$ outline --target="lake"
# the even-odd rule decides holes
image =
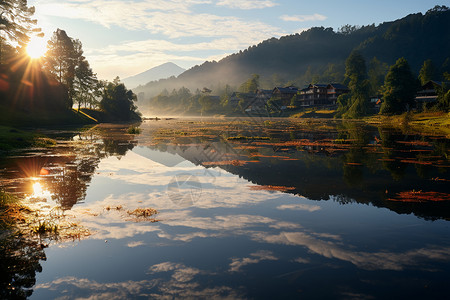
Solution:
[[[24,203],[38,212],[32,218],[13,224],[1,224],[1,298],[26,297],[33,299],[215,298],[252,299],[334,298],[339,299],[443,299],[450,291],[450,139],[440,134],[418,134],[407,128],[398,129],[370,126],[354,121],[241,118],[149,120],[142,123],[140,135],[126,134],[128,125],[102,125],[81,130],[41,130],[59,142],[55,147],[47,149],[28,149],[0,158],[1,183],[4,190],[25,198]],[[54,226],[57,230],[39,230],[45,222],[47,228]],[[34,233],[18,235],[17,230]]]

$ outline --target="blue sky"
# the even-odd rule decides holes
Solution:
[[[38,20],[38,26],[43,28],[47,39],[58,28],[66,30],[69,36],[81,40],[86,57],[99,78],[111,80],[116,76],[123,78],[139,73],[166,62],[173,62],[184,68],[189,68],[208,60],[217,60],[269,38],[300,32],[311,27],[322,26],[336,29],[346,24],[359,25],[378,24],[382,22],[395,20],[411,13],[424,12],[436,5],[450,5],[450,0],[431,1],[427,0],[327,0],[308,1],[298,0],[29,0],[29,4],[36,7],[35,16]]]

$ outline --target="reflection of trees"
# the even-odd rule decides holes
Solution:
[[[30,240],[23,236],[10,231],[4,228],[1,228],[2,235],[0,237],[0,299],[24,299],[30,296],[33,292],[32,288],[35,284],[36,280],[36,272],[43,271],[39,260],[45,260],[46,256],[41,245],[35,241]]]
[[[349,141],[350,139],[351,146],[349,150],[343,155],[343,177],[347,184],[351,186],[361,185],[364,180],[363,165],[367,162],[368,158],[366,147],[369,142],[369,137],[364,127],[359,124],[351,122],[344,122],[340,129],[341,137],[343,132],[345,132],[345,135]]]
[[[328,199],[333,195],[332,199],[341,203],[355,202],[364,203],[387,208],[400,213],[413,213],[424,218],[447,218],[448,209],[443,210],[445,203],[405,203],[391,201],[399,192],[415,190],[432,191],[446,193],[445,186],[448,182],[448,152],[450,141],[444,138],[401,133],[391,128],[377,128],[358,122],[344,122],[330,123],[323,129],[316,123],[292,126],[273,122],[269,131],[260,132],[259,136],[271,136],[269,141],[215,139],[204,144],[198,134],[209,136],[218,136],[217,132],[221,132],[221,137],[251,136],[251,130],[243,126],[223,126],[221,131],[212,125],[201,130],[194,128],[184,130],[186,136],[176,135],[171,131],[167,134],[154,134],[158,137],[147,141],[148,148],[177,154],[196,164],[204,162],[242,160],[249,162],[241,165],[217,164],[218,167],[260,185],[293,187],[288,193],[300,194],[311,199]],[[259,133],[261,129],[256,123],[255,132]],[[159,129],[163,133],[170,131]]]
[[[20,157],[12,159],[8,167],[10,178],[3,178],[15,183],[18,191],[29,193],[29,185],[23,180],[42,175],[41,170],[49,172],[43,179],[45,189],[51,192],[56,201],[65,209],[69,209],[79,201],[83,200],[86,194],[86,190],[101,159],[110,155],[125,155],[127,151],[133,148],[132,136],[120,133],[125,131],[121,128],[116,130],[99,130],[78,134],[74,140],[60,143],[55,147],[46,151],[45,155],[38,154],[31,157]],[[18,230],[18,226],[13,218],[8,218],[0,210],[0,299],[26,299],[32,295],[32,289],[36,282],[36,272],[42,272],[41,260],[45,260],[44,246],[27,234],[23,234]]]
[[[397,150],[404,150],[399,148],[405,148],[395,142],[399,139],[391,130],[387,130],[380,127],[378,129],[382,143],[383,149],[383,167],[390,172],[392,177],[397,181],[403,178],[405,174],[406,164],[401,163],[397,158],[396,160]]]
[[[19,156],[8,161],[4,169],[9,171],[1,176],[5,189],[24,194],[31,194],[30,178],[46,175],[40,179],[44,182],[43,188],[51,193],[56,201],[65,209],[69,209],[75,204],[85,198],[88,187],[101,159],[111,155],[121,156],[134,147],[133,136],[125,134],[125,126],[110,129],[96,128],[67,136],[67,132],[62,133],[62,141],[55,147],[47,150],[43,153]]]
[[[124,134],[122,135],[116,133],[112,135],[107,131],[96,131],[96,134],[88,133],[77,136],[81,140],[79,145],[75,144],[71,150],[72,158],[60,165],[59,171],[48,183],[48,187],[53,196],[61,205],[64,209],[69,209],[75,204],[85,198],[87,189],[91,181],[92,177],[102,158],[112,155],[116,155],[120,156],[125,155],[127,151],[132,149],[135,145],[131,142],[132,137]]]

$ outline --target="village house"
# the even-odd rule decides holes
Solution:
[[[291,86],[287,86],[289,87],[275,87],[272,92],[272,98],[276,100],[282,109],[287,107],[290,103],[291,99],[298,93],[299,89],[297,87]]]
[[[266,111],[266,106],[268,101],[272,96],[272,90],[270,90],[258,89],[255,94],[253,98],[248,100],[245,111],[248,112],[261,112]]]
[[[443,82],[435,81],[431,80],[424,84],[421,88],[422,89],[417,92],[415,99],[417,108],[418,107],[423,107],[421,106],[425,103],[429,103],[436,102],[438,97],[437,89],[442,88],[443,84],[450,85],[450,82]]]
[[[297,100],[300,104],[300,107],[321,106],[335,106],[337,103],[337,98],[341,95],[349,92],[349,89],[345,86],[341,84],[335,83],[328,84],[310,84],[307,88],[303,89],[298,92]]]

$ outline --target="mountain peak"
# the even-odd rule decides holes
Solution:
[[[174,76],[176,77],[186,70],[171,62],[168,62],[155,67],[154,67],[143,72],[126,78],[121,81],[129,88],[134,88],[140,85],[143,85],[149,82],[167,78]]]

